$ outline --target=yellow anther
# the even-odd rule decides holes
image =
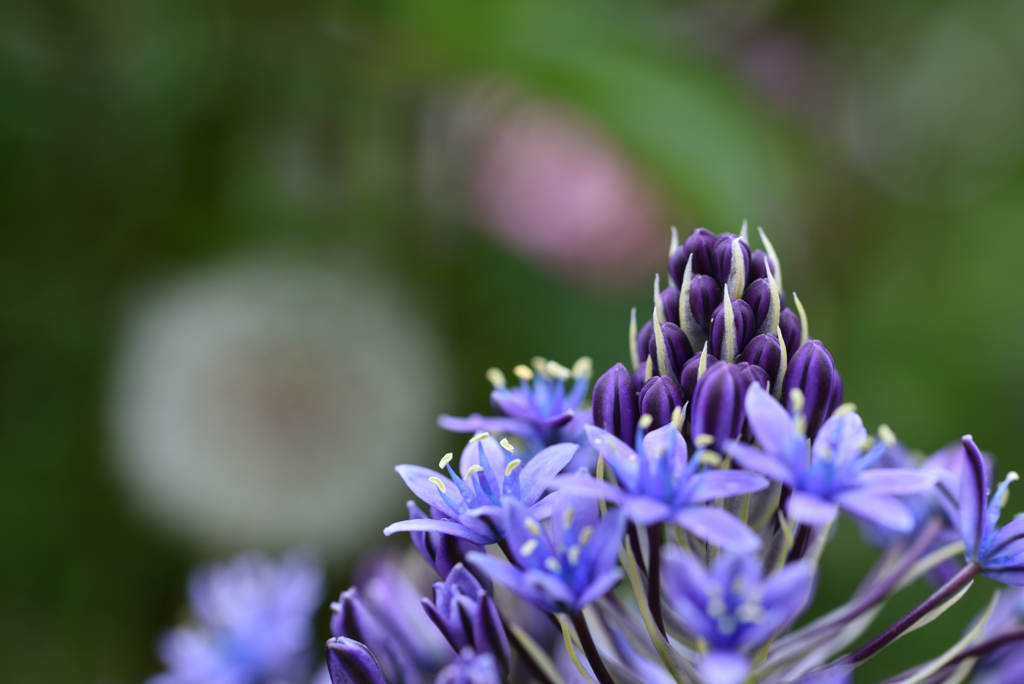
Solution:
[[[893,430],[888,425],[883,423],[878,428],[878,435],[881,440],[886,446],[891,447],[895,446],[897,443],[897,438]],[[849,410],[855,410],[855,406],[853,408]],[[835,416],[836,412],[832,414]]]
[[[717,467],[721,466],[724,461],[721,455],[714,451],[709,449],[705,449],[700,452],[700,459],[701,463]]]
[[[1006,475],[1006,480],[1012,482],[1020,480],[1019,474],[1015,471],[1011,471]]]
[[[700,448],[705,448],[709,446],[715,442],[715,438],[713,435],[705,433],[700,433],[694,440],[694,445]]]
[[[530,364],[534,371],[542,375],[545,373],[546,369],[547,360],[543,357],[539,356],[535,356],[531,358]]]
[[[449,452],[443,456],[439,463],[439,468],[443,469],[452,461],[453,457],[453,453]]]
[[[685,412],[684,407],[680,406],[676,406],[672,411],[671,420],[672,425],[682,432]]]
[[[740,623],[755,623],[761,620],[763,612],[762,606],[754,603],[744,603],[739,606],[736,611],[736,615]]]
[[[467,469],[464,477],[468,478],[475,473],[479,472],[483,472],[483,468],[478,464],[474,464]]]
[[[507,385],[506,375],[497,367],[491,367],[485,372],[485,376],[495,389],[505,389]]]
[[[500,442],[500,446],[507,451],[511,453],[515,450],[513,446],[508,440],[507,438],[503,438]]]
[[[582,552],[582,548],[579,544],[574,544],[567,549],[566,558],[570,566],[576,566],[580,559]]]
[[[544,567],[548,570],[553,573],[558,573],[562,571],[562,567],[558,560],[553,557],[549,557],[544,560]]]
[[[592,375],[593,363],[591,357],[587,356],[582,356],[573,363],[572,370],[572,376],[576,379],[588,378]]]
[[[793,412],[798,414],[803,412],[805,404],[805,396],[800,388],[792,388],[789,395],[789,399]]]
[[[518,378],[525,381],[531,381],[534,377],[534,372],[527,366],[523,364],[519,364],[513,368],[513,374]]]
[[[832,413],[832,417],[839,417],[848,413],[856,412],[857,408],[856,404],[849,402],[845,402],[836,408]],[[896,443],[896,435],[884,424],[879,427],[879,433],[883,441],[887,439],[881,434],[884,427],[892,437],[892,444],[891,445]]]
[[[561,364],[550,359],[545,365],[545,370],[547,374],[556,379],[565,380],[569,379],[571,376],[571,371]]]
[[[484,431],[476,434],[469,440],[469,443],[475,443],[480,441],[490,436],[488,432]]]
[[[571,506],[567,506],[563,513],[563,519],[562,521],[564,529],[568,530],[571,526],[574,515],[574,508]]]
[[[643,429],[649,428],[652,424],[654,419],[652,415],[646,413],[641,415],[638,421],[638,426]]]
[[[540,527],[536,520],[531,517],[524,518],[524,525],[532,535],[536,536],[540,535],[541,531]]]
[[[581,529],[578,538],[579,544],[586,545],[592,537],[594,530],[593,526],[587,525]]]
[[[519,554],[523,557],[529,557],[537,548],[539,544],[538,539],[529,539],[520,546],[519,550]]]
[[[521,459],[516,458],[518,459],[514,459],[507,464],[505,471],[505,475],[506,477],[510,476],[513,470],[521,464]]]
[[[705,612],[711,617],[716,618],[724,614],[727,609],[726,603],[720,597],[711,597],[706,604]]]
[[[437,486],[440,492],[444,493],[446,490],[444,482],[438,477],[434,476],[427,479]]]

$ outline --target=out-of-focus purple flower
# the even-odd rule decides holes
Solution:
[[[813,438],[833,409],[837,407],[832,405],[836,373],[833,359],[824,344],[817,340],[808,340],[790,359],[783,384],[782,397],[791,412],[794,408],[791,390],[798,389],[802,392],[802,411],[806,419],[806,434]],[[839,395],[841,399],[841,389]]]
[[[422,602],[427,614],[456,651],[460,652],[468,646],[478,653],[488,653],[493,656],[503,679],[508,674],[511,663],[510,648],[497,607],[482,585],[462,563],[456,565],[444,580],[433,585],[433,601],[424,598]]]
[[[424,559],[436,572],[442,578],[447,577],[455,565],[464,560],[466,554],[470,551],[479,551],[483,548],[462,538],[436,532],[412,531],[410,535],[413,545]],[[413,501],[407,501],[407,508],[410,520],[415,519],[426,519],[427,517]],[[431,518],[440,520],[444,516],[436,509],[431,507]]]
[[[1014,684],[1019,681],[1024,668],[1024,651],[1021,647],[1021,640],[1017,639],[992,651],[979,661],[972,681],[976,684]],[[1011,633],[1020,631],[1024,625],[1024,589],[1017,588],[1005,591],[1000,597],[991,617],[985,625],[981,636],[984,641],[1005,637]]]
[[[571,370],[556,362],[536,357],[532,369],[525,365],[516,366],[513,372],[519,380],[518,387],[508,387],[505,375],[497,368],[488,369],[487,376],[493,387],[490,397],[491,404],[497,415],[490,417],[476,413],[466,417],[440,416],[438,422],[441,427],[452,432],[465,433],[485,432],[517,436],[525,441],[531,454],[551,445],[576,440],[581,434],[582,426],[590,421],[590,416],[582,406],[588,394],[592,367],[590,357],[582,357],[575,362]],[[567,388],[567,382],[572,379],[571,388]]]
[[[1024,586],[1024,517],[1019,517],[1003,526],[998,526],[1001,510],[1008,495],[1009,484],[1019,478],[1015,472],[1010,472],[989,499],[989,477],[986,471],[984,458],[970,435],[965,435],[962,440],[966,453],[961,480],[959,503],[959,529],[965,545],[965,557],[968,562],[976,562],[981,566],[984,575],[1010,586]]]
[[[709,367],[696,384],[690,409],[691,434],[695,444],[704,447],[715,446],[720,450],[726,442],[740,437],[744,424],[744,396],[748,383],[736,365],[722,361]]]
[[[755,555],[721,555],[709,569],[689,553],[673,547],[665,553],[663,574],[665,590],[673,607],[697,637],[706,643],[709,650],[700,663],[701,670],[709,682],[716,684],[739,684],[747,680],[752,652],[771,639],[806,607],[814,584],[814,570],[809,562],[790,563],[773,574],[764,577],[761,560]]]
[[[423,501],[443,515],[442,519],[415,518],[391,524],[384,531],[385,535],[406,531],[438,532],[462,538],[475,544],[488,544],[498,542],[503,536],[503,500],[511,498],[531,507],[538,503],[556,475],[569,463],[578,448],[578,444],[560,444],[549,447],[538,453],[524,466],[519,458],[514,458],[511,445],[505,440],[502,445],[484,432],[469,441],[461,456],[458,475],[451,466],[452,454],[447,454],[441,461],[441,467],[446,468],[450,478],[423,467],[414,465],[398,465],[395,469],[413,492]]]
[[[670,521],[676,523],[696,536],[724,549],[740,553],[754,551],[760,547],[760,539],[746,525],[726,511],[704,505],[716,499],[747,494],[766,488],[769,482],[755,473],[720,470],[699,471],[702,459],[695,457],[688,461],[685,441],[674,426],[668,425],[637,439],[635,451],[613,436],[595,427],[588,426],[587,433],[593,446],[615,473],[619,487],[585,474],[563,476],[556,481],[560,490],[576,495],[608,500],[620,506],[625,516],[639,524],[650,525]]]
[[[300,556],[290,555],[278,561],[256,554],[247,554],[222,565],[202,567],[190,576],[188,591],[194,626],[174,628],[162,636],[158,644],[158,654],[167,670],[148,679],[148,684],[259,684],[268,680],[301,684],[310,677],[313,652],[310,647],[315,635],[313,619],[323,595],[323,574],[320,568]]]
[[[592,403],[592,411],[594,424],[616,435],[626,435],[631,436],[635,433],[637,421],[640,415],[638,401],[637,388],[630,373],[620,362],[607,371],[595,382]]]
[[[882,442],[866,453],[862,452],[868,436],[859,415],[851,412],[829,418],[812,443],[809,458],[803,413],[797,405],[792,415],[760,387],[751,384],[745,397],[746,418],[761,449],[735,441],[726,444],[726,451],[743,467],[789,486],[792,491],[786,502],[786,512],[793,519],[813,527],[833,521],[840,508],[862,519],[900,531],[907,531],[914,526],[914,514],[897,496],[919,493],[934,485],[938,478],[936,472],[898,468],[872,468],[886,447]]]
[[[489,653],[474,653],[472,649],[468,648],[459,653],[459,657],[452,663],[439,672],[433,684],[500,684],[504,679],[494,656]]]
[[[574,613],[608,593],[622,579],[622,571],[617,567],[618,551],[624,532],[624,519],[618,510],[610,510],[604,517],[600,518],[597,502],[591,499],[572,497],[559,493],[555,499],[549,528],[545,529],[520,502],[510,499],[505,502],[508,513],[508,543],[515,565],[481,553],[470,553],[469,562],[489,574],[493,580],[545,611]]]
[[[325,650],[328,671],[332,684],[387,684],[379,664],[367,646],[355,640],[344,637],[335,637],[328,640]]]
[[[673,413],[677,407],[681,408],[684,402],[678,385],[673,378],[666,376],[654,376],[640,389],[640,409],[643,414],[651,415],[652,421],[647,429],[654,429],[671,424]]]

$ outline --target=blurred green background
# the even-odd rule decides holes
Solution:
[[[246,251],[304,253],[338,250],[366,261],[420,300],[451,359],[449,400],[430,413],[487,410],[486,367],[509,368],[537,353],[566,362],[590,354],[598,370],[625,358],[628,307],[649,303],[650,275],[663,267],[669,225],[737,231],[744,217],[769,231],[786,267],[786,288],[799,292],[809,311],[812,336],[826,341],[869,428],[886,421],[906,443],[927,453],[969,431],[1007,469],[1024,467],[1018,444],[1024,397],[1024,14],[1013,0],[907,2],[410,0],[383,1],[39,0],[0,4],[0,661],[5,682],[138,681],[157,670],[152,641],[176,617],[191,564],[230,551],[166,532],[137,514],[110,465],[107,409],[126,295],[155,278],[212,265]],[[944,621],[905,638],[905,646],[865,666],[858,681],[876,681],[947,645],[983,600],[987,585]],[[853,525],[845,525],[826,555],[818,606],[840,602],[870,560]],[[596,173],[594,197],[606,199],[630,183],[620,204],[599,205],[606,232],[588,234],[587,191],[576,189],[577,205],[560,207],[558,181],[572,187],[574,170]],[[520,171],[552,150],[555,182],[542,197]],[[522,135],[524,120],[552,124],[533,146],[497,144],[504,129]],[[547,218],[567,230],[569,248],[521,237]],[[587,260],[573,252],[573,241],[618,245]],[[443,446],[426,454],[380,454],[387,461],[434,460]],[[332,565],[332,592],[342,588],[348,564]],[[561,155],[559,131],[584,131]],[[521,152],[510,171],[502,156]]]

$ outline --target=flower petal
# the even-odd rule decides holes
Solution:
[[[719,498],[724,498],[746,494],[762,490],[769,486],[769,481],[760,475],[748,472],[715,470],[699,473],[689,479],[690,491],[689,501],[695,503],[703,503]]]
[[[907,505],[895,498],[876,494],[865,489],[855,489],[840,493],[836,497],[836,502],[845,510],[860,518],[899,532],[910,532],[914,527],[916,522],[913,513]]]
[[[787,466],[775,458],[753,447],[734,441],[726,443],[725,453],[730,456],[745,469],[759,473],[772,480],[790,485],[794,484],[794,476]]]
[[[981,452],[968,434],[961,439],[967,456],[962,460],[962,467],[959,506],[959,529],[965,545],[966,554],[969,559],[976,559],[978,554],[978,546],[983,537],[986,514],[987,485],[985,473],[985,464]]]
[[[622,510],[626,517],[636,523],[643,525],[650,525],[668,520],[672,515],[672,509],[665,503],[654,499],[642,496],[627,496],[621,501]]]
[[[622,486],[629,491],[635,489],[639,465],[638,456],[634,450],[613,435],[595,426],[587,425],[585,429],[588,438],[592,446],[611,468]]]
[[[878,468],[861,472],[857,476],[856,481],[859,485],[875,494],[890,494],[903,495],[919,493],[925,491],[935,485],[939,478],[939,472],[924,469],[918,470],[906,468]]]
[[[474,567],[488,575],[494,581],[504,586],[511,591],[521,597],[536,604],[543,599],[530,583],[526,582],[524,573],[511,564],[507,562],[480,552],[470,552],[467,556],[467,562]]]
[[[428,532],[437,532],[461,538],[480,545],[486,545],[494,542],[493,538],[484,536],[468,528],[463,524],[450,520],[416,519],[396,522],[385,528],[384,533],[386,537],[399,532],[423,531]]]
[[[499,434],[508,434],[521,437],[525,439],[536,439],[536,431],[530,424],[518,419],[498,416],[485,416],[478,413],[474,413],[466,417],[460,417],[443,414],[439,416],[437,421],[440,428],[450,432],[471,434],[481,432],[487,432]]]
[[[603,597],[617,585],[623,579],[623,572],[618,568],[613,568],[596,577],[586,588],[575,602],[574,608],[578,610],[591,603]]]
[[[468,442],[461,453],[458,467],[461,476],[465,479],[467,470],[474,465],[479,465],[484,468],[484,472],[493,491],[498,495],[502,490],[502,484],[504,480],[504,473],[507,461],[506,452],[494,437],[489,436],[475,442]],[[481,463],[481,450],[486,461]]]
[[[674,518],[675,522],[696,536],[726,551],[739,554],[749,553],[758,550],[761,545],[761,540],[750,528],[737,518],[722,509],[707,507],[688,507],[677,513]]]
[[[867,438],[867,432],[860,416],[852,411],[841,415],[828,418],[817,433],[812,446],[812,459],[817,460],[827,459],[838,465],[848,464],[858,457]]]
[[[786,512],[792,518],[806,525],[819,526],[826,524],[834,520],[838,513],[838,506],[834,503],[807,492],[793,491],[790,495],[786,504]]]
[[[625,495],[623,491],[606,481],[597,479],[589,475],[583,474],[575,474],[577,475],[563,476],[555,479],[554,486],[560,491],[576,496],[581,496],[611,501],[618,504]]]
[[[644,453],[647,458],[653,458],[660,457],[667,458],[669,463],[673,466],[685,467],[687,459],[687,450],[685,441],[674,425],[669,424],[653,430],[644,437],[642,441]],[[672,453],[668,453],[671,448]]]
[[[796,562],[788,564],[767,578],[764,587],[762,602],[767,609],[779,609],[786,615],[785,622],[793,619],[807,604],[814,586],[815,570],[812,564],[808,562]]]
[[[700,664],[700,669],[707,681],[716,684],[740,684],[745,681],[749,672],[749,663],[745,657],[733,651],[719,650],[713,650],[704,657]]]
[[[565,467],[571,460],[580,446],[573,443],[564,443],[551,446],[536,454],[523,468],[520,474],[520,482],[521,500],[528,506],[538,501],[546,489],[551,486],[552,481]]]
[[[430,478],[438,477],[443,484],[446,493],[450,500],[461,503],[462,497],[454,483],[446,476],[436,471],[415,465],[399,465],[394,468],[412,492],[419,498],[430,506],[439,510],[447,517],[458,517],[458,512],[452,508],[442,495],[439,488]]]
[[[1024,567],[1024,517],[1013,520],[1001,528],[987,548],[982,549],[983,560],[986,568],[991,567],[1005,567],[1012,564]]]
[[[759,444],[768,452],[780,453],[794,434],[793,420],[783,406],[757,384],[753,382],[748,389],[744,401],[744,406],[747,420]]]

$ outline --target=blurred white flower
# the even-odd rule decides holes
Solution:
[[[293,258],[244,258],[179,278],[142,297],[130,311],[114,366],[110,417],[115,463],[136,505],[168,526],[201,542],[235,548],[251,544],[275,547],[308,544],[329,552],[343,552],[376,533],[400,511],[393,510],[403,486],[392,470],[395,463],[423,458],[435,433],[434,418],[444,405],[448,389],[445,358],[414,297],[354,261],[308,260]]]

